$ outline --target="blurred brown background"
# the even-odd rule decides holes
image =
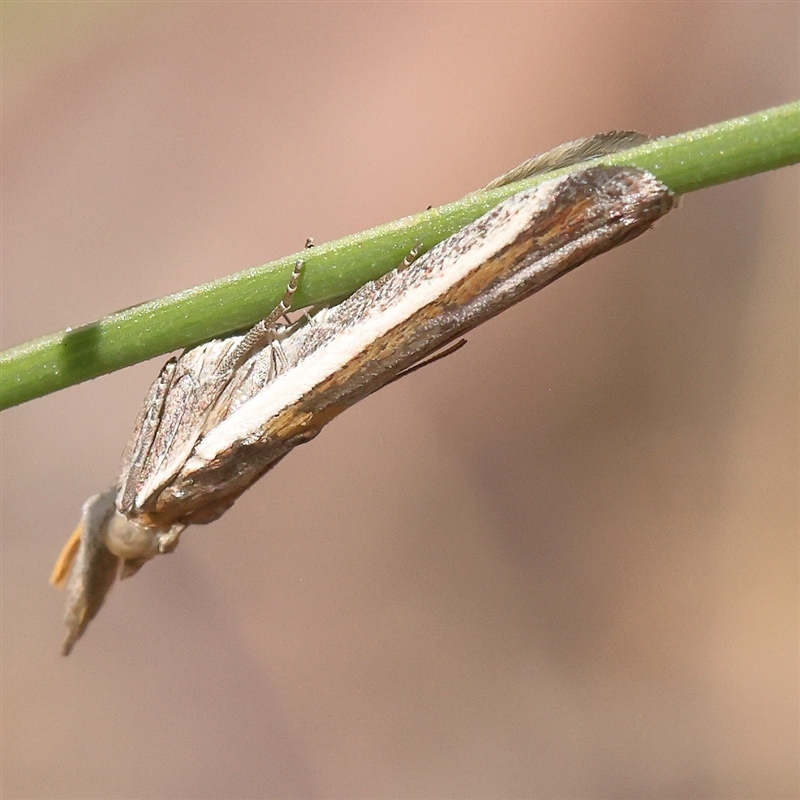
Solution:
[[[62,599],[45,581],[85,497],[112,482],[138,407],[163,358],[7,411],[2,416],[2,798],[789,798],[798,796],[798,169],[792,168],[693,194],[650,235],[578,271],[474,333],[466,350],[389,388],[350,411],[260,482],[217,524],[188,531],[179,550],[118,587],[69,660],[60,658]],[[320,243],[460,197],[531,154],[580,135],[625,126],[667,135],[792,100],[797,95],[800,9],[797,3],[395,4],[2,3],[2,332],[3,347],[298,250],[308,235]]]

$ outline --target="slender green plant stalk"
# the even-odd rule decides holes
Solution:
[[[282,295],[295,261],[301,257],[305,263],[294,306],[329,304],[354,292],[358,287],[394,268],[419,243],[426,250],[478,217],[506,197],[576,167],[572,167],[491,190],[473,193],[458,201],[260,266],[107,316],[99,320],[14,347],[0,353],[0,410],[156,356],[248,327],[276,305]],[[664,139],[600,159],[596,163],[634,166],[650,171],[678,195],[800,162],[800,101]]]

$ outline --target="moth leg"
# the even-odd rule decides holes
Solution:
[[[388,383],[383,385],[388,385],[410,374],[415,371],[431,364],[447,356],[452,354],[463,347],[467,342],[466,338],[461,338],[452,344],[439,351],[434,353],[428,357],[424,358],[419,362],[403,370],[392,378]]]
[[[275,325],[291,308],[292,299],[296,291],[304,263],[302,259],[298,259],[295,264],[283,298],[268,316],[254,325],[225,357],[219,367],[219,374],[222,375],[233,372],[250,356],[253,351],[273,342],[275,338]]]
[[[398,271],[402,271],[409,267],[419,256],[424,246],[424,242],[418,242],[408,253],[397,268]]]

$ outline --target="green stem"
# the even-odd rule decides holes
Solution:
[[[284,258],[280,260],[109,315],[100,320],[13,347],[0,353],[0,410],[144,360],[252,325],[279,302],[296,258],[305,261],[295,306],[329,304],[395,267],[420,242],[426,250],[487,211],[504,198],[559,173],[552,173],[488,191],[474,193],[456,202]],[[657,141],[602,159],[600,163],[636,166],[650,171],[679,195],[800,161],[800,103],[797,102]]]

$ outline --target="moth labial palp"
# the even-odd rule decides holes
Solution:
[[[85,573],[70,583],[67,618],[69,648],[101,605],[121,561],[134,571],[155,554],[174,549],[185,526],[210,522],[222,515],[246,489],[299,444],[310,440],[339,413],[421,363],[472,329],[590,259],[643,233],[676,204],[672,192],[649,173],[628,167],[589,167],[516,194],[417,258],[359,289],[345,301],[281,330],[282,369],[274,369],[271,336],[263,331],[209,342],[168,361],[148,394],[123,459],[117,488],[86,502],[74,569],[80,567]],[[288,285],[293,293],[300,267]]]

